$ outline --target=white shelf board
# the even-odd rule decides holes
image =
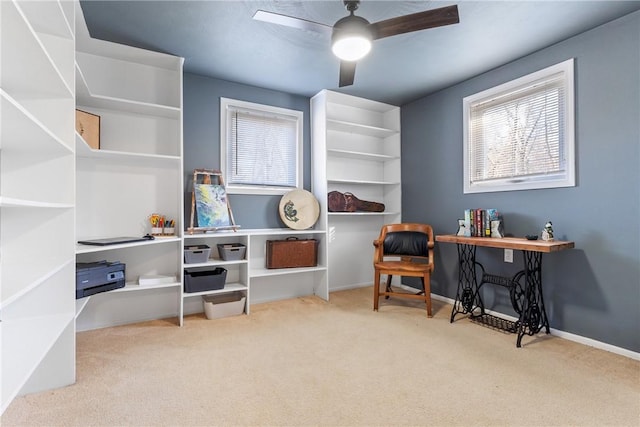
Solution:
[[[248,259],[236,260],[226,260],[211,258],[206,262],[198,263],[185,263],[184,266],[185,269],[190,268],[200,267],[217,266],[231,265],[248,264]]]
[[[352,133],[384,138],[398,134],[399,132],[395,130],[356,123],[338,120],[328,119],[327,122],[327,129],[329,130]]]
[[[67,209],[75,207],[73,204],[61,203],[56,203],[46,202],[34,200],[29,200],[7,197],[0,196],[0,207],[7,208],[36,208],[59,209]]]
[[[27,277],[25,285],[20,287],[20,289],[14,293],[10,294],[6,291],[2,293],[2,299],[0,302],[0,310],[4,309],[14,302],[18,300],[28,293],[45,283],[49,279],[62,270],[68,265],[73,262],[75,262],[75,259],[70,259],[59,264],[37,277],[33,277],[33,274],[26,273],[28,267],[28,262],[25,262],[25,265],[15,269],[24,273],[20,275],[23,281]],[[12,280],[11,276],[10,278],[5,277],[4,280]],[[5,272],[9,269],[5,266],[4,270]]]
[[[298,230],[287,228],[281,228],[277,229],[249,229],[239,230],[235,232],[231,230],[214,232],[209,233],[191,234],[187,231],[185,231],[184,238],[185,240],[194,239],[211,238],[230,237],[264,236],[269,236],[271,235],[276,236],[289,235],[312,234],[324,234],[325,230],[313,229]]]
[[[125,161],[130,162],[134,162],[139,165],[148,163],[152,164],[182,162],[181,157],[177,156],[139,153],[115,151],[98,149],[92,149],[76,131],[75,135],[76,145],[76,155],[81,158],[88,158],[101,159],[116,162],[116,163]]]
[[[39,98],[44,94],[66,98],[72,98],[74,93],[65,80],[31,25],[27,22],[24,14],[15,1],[3,1],[2,8],[3,37],[8,37],[17,41],[3,46],[2,59],[8,63],[16,62],[22,65],[18,67],[3,67],[3,88],[17,96],[24,96],[28,98]]]
[[[283,235],[308,234],[323,234],[327,231],[323,230],[314,229],[298,230],[290,229],[259,229],[249,230],[250,235],[255,236]]]
[[[368,153],[337,149],[327,149],[328,156],[329,155],[336,157],[350,158],[355,159],[366,160],[370,160],[382,162],[401,158],[399,156],[395,156],[380,154]]]
[[[189,293],[183,292],[183,298],[193,297],[206,295],[219,294],[223,294],[232,292],[237,291],[246,291],[249,289],[245,284],[236,282],[226,283],[225,284],[224,288],[215,290],[210,290],[206,291]]]
[[[89,301],[90,297],[89,295],[88,297],[84,297],[79,299],[76,299],[76,309],[75,318],[77,318],[84,309]]]
[[[170,243],[181,242],[181,237],[169,237],[167,238],[157,238],[153,240],[144,241],[121,244],[107,245],[103,246],[98,246],[78,244],[76,246],[76,254],[92,253],[109,251],[142,246],[158,244],[163,244]],[[80,240],[89,240],[87,239],[77,239]]]
[[[328,212],[329,217],[330,216],[390,216],[399,215],[399,212]]]
[[[125,283],[125,287],[109,291],[98,293],[91,296],[81,298],[76,300],[76,312],[75,316],[78,317],[89,301],[90,297],[98,296],[106,294],[124,292],[137,292],[155,289],[164,288],[181,287],[181,282],[176,282],[166,283],[151,285],[140,285],[134,282]]]
[[[399,107],[393,105],[358,97],[356,96],[328,90],[325,89],[321,92],[325,92],[327,105],[330,106],[333,104],[340,106],[346,106],[374,112],[382,113],[390,111]]]
[[[73,149],[56,136],[50,130],[9,94],[0,88],[0,93],[3,129],[2,127],[2,150],[20,152],[46,152],[55,155],[73,153]]]
[[[202,233],[194,232],[194,234],[189,234],[189,231],[184,231],[184,239],[186,240],[193,239],[229,237],[245,237],[251,234],[246,230],[240,230],[236,231],[230,230],[221,230],[221,231]]]
[[[106,293],[132,292],[144,291],[154,289],[165,288],[180,287],[182,283],[178,282],[164,283],[159,284],[147,285],[140,285],[136,282],[127,282],[124,287],[105,292]],[[101,293],[93,295],[100,295]]]
[[[83,26],[75,29],[78,33],[76,50],[93,55],[104,56],[122,61],[129,62],[176,71],[181,69],[183,58],[168,54],[130,46],[123,47],[124,45],[113,42],[92,38],[90,37],[86,28],[86,24],[81,16],[76,16],[81,23],[76,22],[76,26]],[[81,10],[75,14],[81,14]]]
[[[318,271],[323,271],[327,269],[326,266],[319,266],[314,267],[292,268],[269,269],[263,268],[252,269],[250,272],[250,277],[254,278],[259,277],[282,276],[280,275],[299,274],[308,273]]]
[[[337,179],[328,179],[327,182],[329,183],[346,184],[350,184],[373,185],[399,185],[401,182],[392,181],[387,181],[359,180]]]
[[[69,39],[74,39],[73,31],[71,26],[67,20],[59,1],[20,1],[18,5],[36,32],[47,34]]]
[[[2,386],[3,390],[9,390],[10,396],[3,395],[3,402],[11,402],[16,396],[46,356],[63,332],[75,318],[73,313],[48,316],[3,320],[2,333],[2,352],[0,357],[2,364]],[[3,412],[7,408],[1,408]]]
[[[157,116],[175,119],[180,119],[181,113],[181,108],[173,106],[149,103],[101,95],[92,93],[78,65],[76,63],[76,93],[77,105],[123,112],[153,116]]]

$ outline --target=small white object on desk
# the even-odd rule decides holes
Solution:
[[[548,221],[545,225],[543,230],[541,234],[543,242],[544,241],[553,241],[554,239],[554,232],[552,226],[552,222]]]
[[[147,286],[154,285],[167,284],[176,282],[176,276],[156,275],[144,275],[139,277],[138,284],[141,286]]]

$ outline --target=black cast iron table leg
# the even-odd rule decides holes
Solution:
[[[547,334],[550,334],[550,327],[544,304],[541,279],[542,253],[523,250],[525,283],[524,296],[522,303],[522,308],[518,322],[518,328],[517,347],[521,347],[521,343],[522,337],[526,334],[531,336],[537,333],[544,327]]]
[[[459,275],[457,291],[450,319],[451,324],[457,314],[467,314],[472,313],[478,307],[483,315],[484,313],[484,306],[479,294],[479,288],[476,273],[476,266],[482,267],[475,259],[476,245],[457,244],[458,256],[458,269]]]

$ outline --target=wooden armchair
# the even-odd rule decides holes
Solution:
[[[412,223],[402,223],[384,225],[377,240],[373,242],[375,248],[374,253],[374,311],[378,310],[380,296],[391,297],[400,297],[425,300],[428,317],[432,317],[432,309],[430,291],[430,278],[434,268],[434,260],[433,256],[434,242],[433,231],[431,225]],[[402,290],[394,290],[390,287],[393,275],[404,277],[420,277],[422,281],[422,292],[412,293]],[[387,275],[386,289],[380,292],[380,278],[382,273]]]

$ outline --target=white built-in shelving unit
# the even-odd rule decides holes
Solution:
[[[100,116],[100,149],[91,149],[79,135],[75,133],[76,171],[76,235],[78,240],[126,236],[141,237],[151,232],[148,219],[151,214],[157,213],[177,222],[176,235],[159,237],[150,241],[104,246],[76,245],[76,262],[119,261],[126,265],[125,275],[126,287],[98,294],[78,300],[77,330],[83,330],[153,319],[181,316],[182,260],[183,254],[181,234],[183,210],[182,137],[182,58],[90,38],[81,11],[78,10],[75,64],[76,108]],[[175,281],[156,285],[138,285],[138,278],[145,275],[175,276]]]
[[[326,231],[322,229],[296,230],[290,229],[249,229],[245,230],[199,234],[184,234],[184,246],[208,245],[211,249],[210,258],[204,263],[183,264],[185,268],[223,267],[228,271],[224,288],[219,290],[190,293],[182,293],[181,321],[183,313],[202,312],[201,295],[220,294],[239,291],[246,296],[245,314],[250,314],[250,304],[310,295],[316,295],[328,301],[327,263],[325,255]],[[319,241],[318,258],[318,265],[314,267],[271,269],[266,268],[266,245],[268,240],[282,240],[293,236],[299,239],[315,239]],[[218,252],[217,244],[240,243],[246,247],[245,257],[240,260],[222,260]]]
[[[313,192],[322,207],[318,227],[327,230],[326,260],[329,271],[329,291],[372,284],[373,280],[373,240],[378,237],[382,224],[401,222],[400,107],[339,93],[323,90],[311,99],[312,153],[312,161],[314,168],[312,174]],[[385,203],[385,211],[380,213],[364,212],[342,213],[328,211],[327,194],[333,190],[352,193],[361,200]]]
[[[0,397],[2,413],[17,395],[67,385],[75,382],[75,309],[73,297],[75,280],[74,225],[75,198],[74,111],[74,8],[72,2],[54,0],[45,2],[5,0],[0,2],[0,324]]]

